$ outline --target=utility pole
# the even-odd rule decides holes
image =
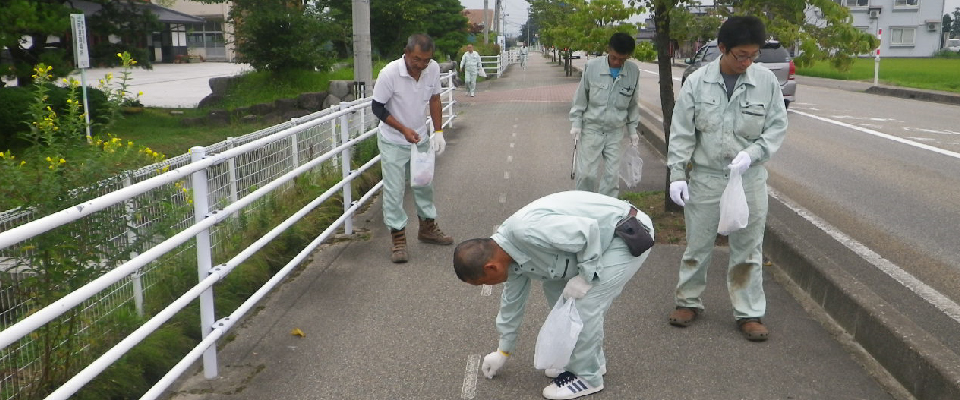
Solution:
[[[359,99],[367,96],[372,93],[372,60],[370,28],[370,0],[353,0],[352,9],[353,35],[354,65],[354,80],[357,84],[355,96]]]
[[[494,21],[493,25],[497,30],[498,36],[503,35],[502,30],[500,26],[501,0],[496,0],[495,2]]]
[[[483,18],[484,28],[484,44],[489,44],[489,23],[487,13],[488,15],[488,0],[484,0]]]

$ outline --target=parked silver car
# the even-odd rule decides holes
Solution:
[[[779,41],[768,41],[760,48],[760,56],[754,63],[762,65],[774,72],[779,81],[784,99],[785,106],[789,107],[790,103],[794,102],[796,93],[795,65],[787,49],[781,46]],[[693,58],[689,58],[684,61],[688,66],[683,73],[681,85],[686,81],[687,77],[697,69],[718,58],[721,54],[715,40],[707,43],[699,49]]]

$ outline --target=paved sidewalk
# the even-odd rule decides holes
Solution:
[[[410,264],[389,263],[389,234],[383,225],[379,201],[355,220],[369,239],[328,245],[316,252],[311,263],[264,302],[257,314],[247,318],[219,350],[220,378],[205,380],[201,371],[183,380],[171,398],[176,400],[277,399],[537,399],[549,380],[531,366],[536,334],[549,309],[539,289],[534,287],[516,350],[499,376],[490,381],[479,375],[479,358],[496,349],[497,335],[494,325],[501,287],[473,287],[457,281],[451,266],[452,247],[410,244]],[[765,273],[770,341],[749,343],[736,330],[725,286],[726,249],[717,249],[705,298],[707,312],[692,327],[681,329],[667,325],[682,246],[659,244],[607,314],[605,348],[608,361],[605,390],[585,399],[874,399],[893,398],[790,292]],[[571,145],[567,113],[578,78],[565,77],[561,68],[532,52],[527,71],[511,65],[504,77],[479,83],[476,98],[457,91],[458,117],[447,133],[448,149],[438,160],[436,195],[441,227],[457,240],[488,236],[499,222],[526,203],[546,194],[574,188],[569,176]],[[641,190],[662,190],[664,163],[647,147],[642,152],[645,162]],[[307,334],[303,338],[290,334],[295,327]],[[414,215],[408,193],[408,215]],[[407,230],[415,234],[416,221]]]

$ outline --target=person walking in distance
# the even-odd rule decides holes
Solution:
[[[633,53],[635,46],[635,39],[626,33],[615,33],[609,40],[607,56],[590,60],[585,65],[580,83],[575,93],[569,116],[572,123],[571,132],[577,142],[576,153],[576,189],[596,192],[614,197],[619,195],[619,172],[621,153],[621,143],[626,128],[633,146],[639,145],[638,125],[639,121],[638,94],[639,68],[635,63],[627,62]],[[598,180],[598,169],[601,159],[605,165]]]
[[[475,51],[473,45],[468,44],[460,62],[460,68],[464,73],[466,87],[471,97],[475,96],[477,74],[482,67],[482,62],[479,53]]]
[[[778,79],[769,69],[752,63],[758,58],[766,37],[765,27],[757,17],[735,16],[724,21],[718,31],[718,47],[721,57],[691,74],[681,88],[672,117],[667,160],[670,183],[669,189],[671,200],[684,208],[687,245],[680,263],[674,310],[669,317],[669,324],[687,328],[705,309],[701,298],[720,220],[720,199],[732,171],[740,174],[750,213],[746,227],[729,233],[729,260],[727,274],[727,286],[738,330],[750,341],[766,341],[770,332],[762,322],[766,309],[765,294],[762,285],[762,244],[768,207],[767,182],[768,173],[764,165],[775,153],[782,143],[788,126],[787,115]]]
[[[416,146],[422,152],[432,148],[438,156],[444,151],[446,143],[443,137],[440,72],[439,64],[432,59],[435,47],[433,39],[424,34],[414,34],[409,37],[402,57],[390,63],[380,71],[373,91],[372,110],[379,120],[378,147],[380,151],[383,182],[383,220],[391,232],[392,241],[391,260],[395,263],[403,263],[408,261],[405,231],[407,215],[403,208],[403,200],[411,158],[411,146]],[[434,202],[434,189],[432,181],[429,185],[412,188],[419,221],[418,240],[425,243],[444,245],[452,245],[453,238],[443,233],[435,221],[437,211]],[[431,137],[428,133],[427,118],[424,111],[428,107],[434,133]]]

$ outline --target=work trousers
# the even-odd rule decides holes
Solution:
[[[475,69],[466,68],[464,73],[465,77],[465,82],[467,89],[469,93],[475,93],[477,76],[478,76],[478,71]]]
[[[410,174],[410,165],[411,145],[402,145],[386,142],[378,135],[378,146],[381,157],[381,167],[383,183],[383,198],[382,205],[384,222],[390,229],[397,230],[405,228],[408,218],[403,208],[403,201]],[[434,202],[434,193],[433,182],[423,187],[412,187],[418,217],[426,219],[435,219],[437,214]],[[418,150],[422,152],[427,151],[431,145],[429,138],[418,145]]]
[[[637,257],[631,255],[625,243],[620,238],[615,238],[603,254],[599,262],[602,267],[599,278],[591,283],[593,286],[582,299],[577,299],[575,304],[584,325],[572,353],[570,360],[565,369],[583,379],[596,388],[603,384],[603,377],[600,373],[600,366],[607,366],[603,347],[605,314],[614,300],[622,291],[625,285],[637,272],[649,254],[650,250]],[[545,296],[551,307],[558,301],[566,284],[565,280],[544,281],[542,286]],[[640,222],[650,224],[649,220]]]
[[[619,191],[619,167],[621,155],[621,145],[625,128],[621,127],[610,131],[599,131],[589,130],[585,128],[581,133],[577,144],[575,176],[576,182],[576,189],[598,193],[617,198]],[[605,165],[598,178],[598,170],[602,159]]]
[[[727,287],[736,318],[761,317],[765,315],[765,295],[762,285],[762,245],[768,206],[768,198],[766,184],[768,173],[763,165],[750,167],[743,175],[743,186],[749,209],[748,225],[744,228],[730,233],[728,237],[730,254],[727,272]],[[727,172],[699,170],[695,167],[691,172],[689,180],[689,199],[684,208],[687,245],[680,264],[678,285],[676,291],[676,306],[704,308],[701,297],[706,285],[707,271],[714,248],[720,216],[720,198],[729,178]]]

